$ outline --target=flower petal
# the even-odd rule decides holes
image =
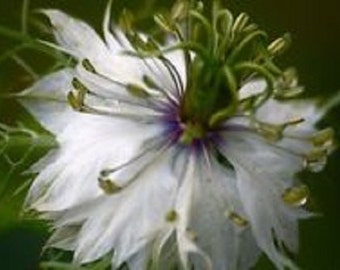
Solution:
[[[282,124],[298,118],[303,118],[308,125],[312,125],[319,121],[323,114],[321,110],[316,106],[315,102],[311,101],[302,100],[290,101],[279,101],[272,99],[270,99],[262,105],[258,110],[256,116],[261,121],[274,124]],[[298,126],[301,127],[301,124]]]
[[[240,100],[244,99],[261,94],[262,93],[266,90],[267,84],[265,80],[261,79],[257,79],[248,82],[244,85],[241,88],[238,93],[239,97]]]
[[[237,185],[244,208],[251,223],[252,230],[259,246],[262,248],[279,269],[284,269],[284,265],[294,269],[294,265],[289,259],[285,257],[284,248],[282,248],[282,242],[291,250],[296,252],[298,245],[297,219],[307,217],[307,213],[305,211],[290,207],[283,202],[282,197],[283,192],[289,185],[294,173],[299,166],[295,160],[283,155],[282,157],[272,155],[275,159],[270,162],[270,156],[261,154],[261,151],[254,151],[254,149],[259,149],[257,140],[249,141],[243,139],[242,136],[235,134],[235,136],[228,136],[228,143],[224,148],[224,153],[228,153],[228,159],[236,169]],[[262,144],[262,151],[268,154],[270,149],[266,149]],[[282,161],[282,165],[275,164]],[[274,237],[279,242],[275,243]]]
[[[107,55],[107,49],[104,43],[98,35],[90,26],[83,22],[77,19],[73,18],[66,14],[58,10],[47,9],[42,12],[48,16],[55,30],[54,33],[57,41],[62,47],[70,52],[74,56],[79,59],[89,58],[93,61],[98,60],[104,60]]]
[[[25,90],[19,95],[21,104],[50,131],[56,134],[61,132],[68,124],[70,119],[74,118],[76,114],[67,103],[66,98],[67,92],[72,89],[71,83],[74,73],[73,69],[63,69],[63,70],[53,73],[44,77],[38,81],[31,87]]]
[[[240,228],[230,220],[226,214],[227,210],[230,209],[229,200],[229,194],[235,196],[229,187],[233,185],[236,187],[236,180],[230,171],[224,169],[214,161],[211,169],[202,159],[198,158],[195,161],[193,175],[185,179],[182,187],[179,193],[178,204],[179,221],[177,230],[178,238],[178,243],[182,260],[186,264],[190,264],[194,265],[195,269],[212,269],[216,270],[223,269],[247,269],[254,264],[259,254],[259,250],[250,232],[249,228]],[[251,256],[243,253],[243,249],[250,250]],[[241,200],[233,198],[234,205],[238,204]],[[188,185],[186,192],[185,185]]]
[[[84,201],[97,196],[103,192],[99,187],[98,180],[101,170],[114,167],[122,164],[132,159],[139,151],[145,141],[160,133],[160,128],[156,125],[142,125],[134,122],[118,120],[105,117],[86,115],[85,117],[73,120],[70,118],[71,124],[56,138],[60,145],[59,150],[52,150],[51,154],[45,158],[49,161],[47,166],[42,169],[32,186],[26,200],[26,205],[37,209],[41,211],[53,211],[62,210]],[[47,163],[42,160],[42,164]]]
[[[75,253],[75,260],[83,263],[95,260],[114,248],[113,266],[117,267],[125,261],[130,259],[144,249],[157,238],[162,231],[166,223],[165,217],[166,213],[173,203],[177,184],[177,180],[172,175],[168,165],[171,155],[164,154],[146,171],[142,174],[138,180],[122,191],[114,195],[102,197],[100,202],[87,214],[88,218],[84,224],[78,237],[77,246]],[[64,218],[63,225],[67,225],[68,221]],[[72,210],[69,210],[68,216],[72,217]],[[76,222],[73,218],[72,222]]]

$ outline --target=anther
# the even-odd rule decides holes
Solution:
[[[300,86],[297,86],[297,87],[282,89],[275,89],[275,97],[279,99],[290,99],[294,98],[298,96],[304,92],[304,87]]]
[[[138,85],[134,84],[127,84],[126,89],[132,96],[140,98],[146,98],[150,97],[150,94],[142,87]]]
[[[176,29],[173,23],[171,22],[162,15],[161,14],[157,14],[154,16],[154,20],[157,25],[164,31],[169,33],[173,33],[176,32]]]
[[[283,72],[282,77],[280,77],[277,81],[275,85],[274,93],[276,98],[281,99],[289,99],[294,98],[304,92],[304,87],[298,85],[298,79],[295,68],[290,68]]]
[[[115,182],[109,179],[105,179],[100,177],[98,180],[99,184],[99,187],[107,194],[114,194],[120,191],[121,191],[122,187],[118,186]]]
[[[304,156],[305,160],[304,161],[304,166],[308,169],[313,172],[317,172],[321,170],[324,166],[326,164],[327,158],[327,150],[325,149],[319,148],[313,150]]]
[[[307,186],[306,185],[302,185],[300,186],[292,187],[287,189],[282,195],[282,199],[287,205],[298,207],[303,205],[307,202],[309,194],[309,190]]]
[[[82,61],[82,65],[85,69],[86,70],[89,72],[96,74],[97,73],[94,67],[90,61],[89,59],[85,59]]]
[[[86,86],[82,83],[77,78],[73,78],[72,83],[73,88],[74,86],[74,90],[69,92],[67,96],[68,103],[72,106],[71,107],[77,111],[83,111],[84,107],[84,103],[85,97],[86,95],[89,91]]]
[[[155,89],[159,89],[159,87],[155,81],[149,76],[147,75],[143,75],[143,81],[148,88]]]
[[[177,1],[173,6],[171,12],[171,17],[174,21],[183,19],[188,13],[189,5],[190,4],[186,1]]]
[[[143,40],[137,33],[133,32],[130,32],[126,34],[126,36],[131,44],[138,50],[144,52],[148,53],[159,52],[159,50],[158,46],[155,41],[154,41],[150,38],[146,39],[148,40]]]
[[[166,221],[171,223],[175,222],[178,218],[178,213],[173,209],[171,209],[171,210],[167,212],[165,217]]]
[[[89,90],[78,78],[74,77],[72,80],[72,85],[74,89],[80,92],[84,93],[88,93],[89,91]]]
[[[283,136],[283,132],[285,128],[285,125],[277,125],[263,122],[257,121],[256,123],[256,127],[259,132],[268,140],[274,142],[281,140]]]
[[[334,131],[332,128],[326,128],[314,134],[310,139],[313,144],[317,147],[329,147],[333,145]]]
[[[78,98],[78,96],[77,96],[71,91],[70,91],[67,96],[68,103],[70,104],[73,109],[77,111],[81,111],[83,107],[83,101]]]
[[[245,13],[241,13],[235,20],[234,24],[232,29],[233,33],[239,33],[243,31],[249,20],[249,16]]]
[[[286,34],[279,38],[273,41],[268,47],[268,52],[272,55],[274,56],[279,55],[286,51],[286,49],[290,46],[291,42],[291,35],[288,33],[286,33]]]
[[[247,220],[237,213],[233,211],[228,211],[228,209],[225,213],[226,217],[230,219],[234,224],[240,227],[245,227],[250,223]]]

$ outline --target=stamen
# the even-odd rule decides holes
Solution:
[[[284,125],[279,125],[273,124],[257,121],[256,126],[256,128],[261,135],[262,135],[269,141],[275,142],[281,140],[283,136],[283,132],[285,127]]]
[[[73,78],[72,82],[73,88],[74,86],[75,91],[70,91],[67,96],[68,101],[72,108],[76,110],[77,111],[82,111],[84,107],[84,103],[86,94],[89,92],[88,88],[83,84],[76,78]]]
[[[80,100],[74,93],[70,91],[67,96],[67,98],[68,102],[74,110],[78,111],[82,111],[83,105],[84,107],[83,100]]]
[[[178,218],[178,213],[173,209],[172,209],[168,212],[167,212],[165,217],[166,221],[171,223],[175,222]]]
[[[275,98],[280,99],[290,99],[295,98],[300,95],[304,92],[304,87],[300,86],[302,87],[297,87],[286,89],[275,89],[274,95],[275,93]]]
[[[200,22],[203,26],[206,31],[206,33],[208,37],[212,36],[214,32],[213,31],[212,27],[208,20],[207,21],[206,17],[201,14],[201,13],[194,10],[191,10],[189,13],[190,17],[191,16]]]
[[[92,64],[89,59],[85,59],[82,61],[82,65],[85,69],[86,70],[91,73],[97,74],[96,70]]]
[[[89,60],[90,59],[84,59],[82,62],[82,64],[85,69],[86,70],[100,77],[101,78],[106,80],[121,87],[126,88],[127,85],[118,81],[114,80],[111,78],[103,74],[97,72],[95,68]]]
[[[157,49],[153,50],[144,50],[137,46],[138,44],[134,43],[130,41],[135,49],[136,49],[136,52],[127,52],[127,54],[132,56],[137,57],[142,60],[146,66],[150,71],[154,73],[154,71],[147,62],[145,58],[150,57],[154,62],[156,57],[157,58],[161,61],[166,68],[170,75],[175,85],[175,89],[178,95],[176,99],[178,99],[181,94],[184,90],[184,88],[182,80],[177,70],[171,62],[165,57],[160,49],[155,45],[152,46]],[[172,103],[177,103],[177,100],[174,100],[174,98],[170,96],[168,92],[163,90],[163,89],[158,88],[158,90],[162,90],[162,92],[168,100]],[[170,90],[169,92],[174,92]]]
[[[313,150],[304,156],[305,160],[304,159],[305,165],[304,163],[305,167],[313,172],[317,172],[321,170],[324,166],[326,164],[327,158],[327,150],[321,148],[320,150],[319,148]]]
[[[303,118],[296,118],[294,119],[288,120],[287,122],[283,124],[284,128],[291,126],[299,125],[300,124],[304,122],[306,120]]]
[[[154,20],[157,25],[164,31],[167,33],[174,33],[176,32],[176,28],[174,27],[174,23],[170,21],[170,20],[166,18],[161,14],[157,14],[154,16]]]
[[[303,123],[305,120],[302,118],[295,118],[297,119],[292,119],[280,125],[263,122],[256,120],[255,128],[267,139],[270,141],[275,142],[281,140],[283,136],[283,134],[286,128]]]
[[[187,14],[189,9],[189,5],[188,1],[177,1],[173,6],[171,10],[171,16],[172,20],[177,21],[183,19]]]
[[[167,150],[170,144],[166,142],[162,139],[157,141],[144,149],[141,153],[129,160],[129,161],[115,167],[102,170],[100,173],[99,179],[113,181],[109,179],[117,179],[118,184],[120,188],[124,188],[131,184],[137,179],[148,169],[149,169],[150,165],[154,164],[156,160],[160,158],[163,153]]]
[[[133,30],[132,24],[134,17],[132,13],[126,9],[124,8],[119,18],[119,25],[121,29],[125,32],[130,32],[132,28]]]
[[[319,161],[319,160],[324,158],[327,154],[328,153],[324,150],[326,149],[314,149],[305,156],[307,161],[310,162],[315,162]]]
[[[177,98],[172,96],[171,94],[173,93],[172,89],[168,89],[167,87],[163,86],[164,87],[157,86],[158,85],[154,82],[153,86],[156,86],[155,88],[153,87],[149,87],[152,89],[155,89],[161,91],[162,94],[166,97],[169,102],[173,104],[177,104]],[[140,56],[138,56],[143,62],[144,64],[149,70],[151,72],[156,76],[158,76],[158,75],[146,60],[144,57]],[[147,87],[148,86],[149,88],[148,83],[151,83],[150,86],[152,85],[150,76],[149,78],[150,80],[144,77],[147,75],[144,75],[143,80]],[[150,59],[152,60],[155,65],[159,65],[159,63],[153,58]]]
[[[173,80],[173,81],[175,84],[175,89],[177,90],[179,97],[184,93],[184,85],[181,77],[175,66],[174,67],[173,63],[164,56],[161,56],[160,59],[168,71]]]
[[[129,93],[133,96],[139,98],[144,99],[148,98],[152,96],[156,96],[156,93],[152,93],[152,94],[146,89],[139,85],[131,83],[131,84],[127,83],[127,84],[114,80],[107,76],[102,74],[98,73],[95,68],[92,64],[88,59],[84,59],[82,62],[82,66],[83,66],[85,70],[109,82],[117,85],[125,89]],[[121,102],[132,105],[137,106],[149,108],[150,103],[149,105],[148,103],[146,107],[146,104],[138,103],[137,104],[133,101],[125,98],[124,97],[120,97],[117,94],[107,95],[100,94],[88,91],[88,93],[96,97],[100,98],[104,100],[108,99],[112,99],[116,101]],[[162,91],[162,92],[165,96],[167,98],[171,101],[169,96],[167,95],[166,91]],[[156,100],[159,101],[160,103],[160,100]],[[149,81],[151,80],[150,78]]]
[[[150,38],[149,37],[146,41],[141,38],[137,33],[133,32],[130,32],[125,34],[130,43],[136,50],[136,51],[140,51],[146,53],[157,53],[159,52],[159,48],[157,44]]]
[[[160,90],[161,88],[151,77],[147,75],[143,75],[143,79],[142,77],[144,83],[148,88],[153,89]]]
[[[122,187],[118,186],[115,182],[110,179],[98,178],[99,186],[105,193],[109,195],[114,194],[122,190]]]
[[[244,28],[247,24],[249,20],[249,16],[245,13],[240,13],[235,20],[234,25],[233,23],[232,31],[234,35],[243,31]]]
[[[245,36],[245,38],[236,46],[228,57],[227,59],[227,63],[231,65],[235,63],[236,58],[239,56],[246,46],[248,46],[254,39],[259,38],[266,38],[267,36],[267,35],[264,31],[258,30],[255,31]]]
[[[220,10],[216,16],[216,29],[218,32],[218,22],[221,21],[220,24],[221,28],[220,33],[221,31],[220,36],[221,40],[218,49],[217,55],[220,55],[221,59],[225,60],[225,53],[229,48],[231,45],[233,37],[232,31],[232,27],[234,22],[234,18],[232,14],[229,10],[225,9],[224,10]]]
[[[114,117],[119,117],[123,118],[132,119],[146,123],[153,121],[158,117],[161,116],[161,113],[157,113],[151,110],[146,108],[143,112],[141,107],[137,112],[133,105],[129,107],[128,104],[121,104],[118,101],[117,104],[111,104],[114,105],[106,108],[108,109],[103,109],[102,107],[98,108],[89,106],[84,103],[84,95],[76,95],[72,92],[69,92],[68,97],[68,101],[72,108],[79,112],[100,115]],[[81,93],[80,91],[76,93]]]
[[[72,85],[74,89],[85,94],[89,92],[89,89],[77,78],[75,76],[72,80]]]
[[[313,144],[317,147],[324,147],[328,148],[332,146],[333,144],[334,134],[334,130],[331,128],[326,128],[314,134],[310,139]]]
[[[226,217],[227,217],[236,225],[243,228],[247,226],[250,223],[247,220],[237,213],[236,212],[227,210],[225,213]]]
[[[129,93],[135,97],[142,98],[146,98],[150,97],[150,94],[142,87],[138,85],[134,84],[127,84],[127,86],[126,88]]]
[[[289,99],[294,98],[301,94],[304,90],[304,87],[298,85],[298,79],[295,68],[290,68],[286,70],[285,70],[275,84],[275,86],[274,93],[276,98],[281,99]]]
[[[298,186],[290,188],[289,188],[282,194],[282,198],[285,203],[291,206],[299,207],[305,205],[308,199],[309,194],[309,190],[307,186],[305,185],[300,185],[302,186]]]
[[[268,47],[268,51],[272,56],[276,56],[281,54],[287,50],[291,43],[291,35],[288,33],[286,33],[286,34],[279,38],[273,41]]]

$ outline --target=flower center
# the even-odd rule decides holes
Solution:
[[[190,145],[195,141],[200,140],[205,137],[206,133],[206,131],[204,127],[199,123],[194,123],[190,122],[188,123],[183,125],[181,134],[179,138],[179,142],[184,143],[182,144]]]
[[[202,132],[197,132],[197,126],[199,126],[199,130],[207,130],[220,126],[221,121],[215,121],[216,114],[222,111],[228,111],[228,116],[234,113],[237,107],[237,98],[230,89],[224,65],[212,57],[210,62],[204,62],[201,58],[197,57],[193,62],[189,73],[188,84],[181,104],[180,113],[180,117],[184,123],[188,123],[188,127],[190,130],[194,128],[195,133],[202,134]],[[224,121],[227,117],[223,117]]]

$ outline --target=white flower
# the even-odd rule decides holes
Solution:
[[[22,103],[55,137],[60,147],[52,150],[31,169],[38,174],[28,194],[25,206],[43,213],[43,217],[53,221],[54,232],[47,245],[74,251],[74,262],[89,263],[113,251],[112,268],[116,269],[125,261],[131,269],[146,269],[151,257],[156,268],[167,269],[179,262],[187,269],[225,269],[249,269],[256,261],[261,251],[265,252],[278,269],[295,266],[285,255],[285,249],[296,252],[298,248],[297,220],[311,215],[301,207],[307,200],[307,190],[294,175],[305,168],[322,169],[331,140],[331,130],[316,132],[313,126],[320,117],[320,113],[313,104],[302,101],[279,101],[272,91],[268,94],[268,80],[258,72],[238,81],[237,94],[226,112],[223,107],[211,112],[210,107],[194,107],[195,91],[192,99],[187,92],[201,77],[193,76],[197,55],[184,48],[171,49],[156,56],[138,56],[138,47],[117,28],[114,35],[109,29],[109,8],[104,19],[104,41],[88,25],[57,10],[43,11],[51,20],[58,46],[77,60],[76,66],[67,68],[46,76],[22,93]],[[136,41],[143,42],[148,37],[135,34]],[[206,111],[211,125],[200,118]],[[165,47],[177,46],[173,39]],[[279,78],[274,80],[281,85]]]

